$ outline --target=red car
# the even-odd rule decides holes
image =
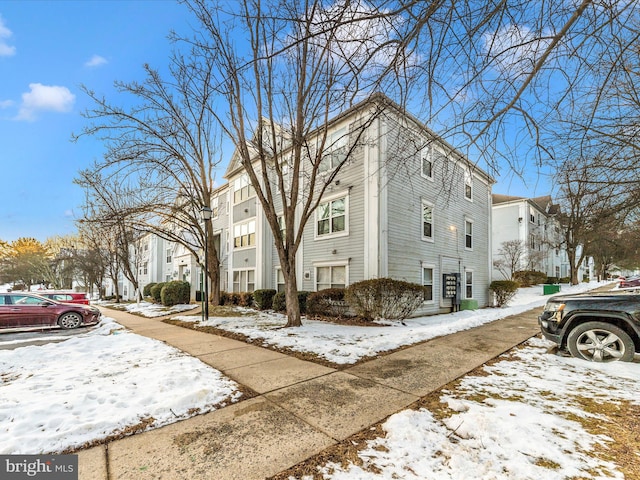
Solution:
[[[619,288],[640,288],[640,276],[632,276],[634,277],[630,277],[620,280],[619,283]]]
[[[41,296],[54,300],[61,302],[68,303],[74,303],[78,304],[89,305],[89,299],[86,293],[79,292],[63,291],[37,291],[36,293]]]
[[[73,329],[83,325],[85,326],[97,324],[100,320],[101,314],[96,307],[61,302],[43,297],[32,293],[13,292],[11,293],[0,293],[0,332],[50,329],[54,328]]]

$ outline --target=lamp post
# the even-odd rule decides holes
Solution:
[[[209,206],[204,206],[201,210],[202,218],[204,222],[204,320],[208,319],[209,313],[209,290],[208,285],[209,285],[208,262],[208,227],[207,222],[211,220],[212,216],[212,210]]]

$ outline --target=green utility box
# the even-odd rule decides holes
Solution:
[[[552,294],[557,293],[560,291],[560,285],[552,284],[544,284],[543,287],[543,295],[548,295]]]
[[[477,310],[478,308],[478,304],[477,300],[473,299],[461,299],[460,302],[460,310]]]

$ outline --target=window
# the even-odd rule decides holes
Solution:
[[[233,275],[233,292],[253,292],[255,289],[255,270],[251,269],[249,270],[234,270]]]
[[[219,214],[219,199],[218,197],[214,197],[211,201],[212,218],[217,218]]]
[[[281,268],[276,268],[276,291],[279,292],[283,292],[285,291],[285,287],[284,276]]]
[[[172,249],[170,248],[168,248],[166,252],[166,263],[171,263],[172,261]]]
[[[530,222],[535,224],[535,211],[533,207],[530,207],[529,217],[530,221]]]
[[[473,248],[473,224],[471,221],[467,220],[465,222],[465,246],[468,250]]]
[[[281,235],[283,239],[284,240],[286,233],[286,226],[285,222],[284,215],[281,215],[277,216],[277,221]]]
[[[238,224],[234,226],[234,247],[237,248],[247,247],[251,246],[255,246],[256,242],[255,227],[255,219],[250,221],[242,224]]]
[[[422,206],[422,235],[423,239],[428,239],[433,240],[433,206],[427,202],[423,201]]]
[[[238,203],[243,201],[251,197],[255,194],[253,187],[250,182],[247,173],[238,178],[234,182],[234,203]]]
[[[422,176],[428,179],[433,179],[433,163],[432,146],[430,145],[421,150],[420,154],[421,158],[421,172]]]
[[[142,273],[145,275],[149,274],[148,273],[148,262],[144,262],[142,268]]]
[[[473,191],[472,184],[472,176],[470,172],[465,172],[465,198],[468,200],[472,200]]]
[[[433,267],[422,267],[422,284],[424,288],[424,302],[432,302],[434,298],[433,297]]]
[[[346,128],[342,128],[330,134],[327,134],[325,143],[325,147],[320,165],[319,166],[319,172],[326,172],[332,170],[340,165],[345,161],[347,152],[347,143],[348,137]]]
[[[532,250],[536,248],[536,239],[534,234],[530,234],[529,237],[529,246]]]
[[[465,298],[469,299],[473,298],[473,272],[471,271],[465,271]]]
[[[317,235],[320,236],[333,234],[346,231],[346,197],[344,197],[320,204],[317,211]]]
[[[316,289],[317,291],[329,288],[346,288],[346,268],[345,264],[340,266],[320,266],[316,267]]]

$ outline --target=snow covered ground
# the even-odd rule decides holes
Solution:
[[[155,304],[150,302],[142,301],[138,303],[116,303],[101,301],[92,302],[93,305],[103,306],[109,308],[120,309],[146,317],[151,318],[159,317],[181,312],[192,310],[197,308],[200,304],[183,304],[166,307],[160,304]]]
[[[104,318],[99,326],[62,342],[0,351],[0,454],[33,454],[57,452],[109,437],[139,425],[142,429],[159,427],[192,416],[197,412],[206,412],[238,400],[241,395],[236,384],[199,360],[161,342],[131,333],[109,318]]]
[[[489,479],[622,478],[614,466],[590,454],[594,447],[609,440],[589,433],[578,423],[559,414],[565,412],[576,417],[595,415],[584,411],[576,399],[580,396],[604,402],[624,400],[639,402],[640,364],[599,365],[546,354],[547,342],[533,339],[516,357],[485,368],[487,376],[466,377],[457,389],[441,396],[451,413],[444,419],[424,410],[407,410],[391,417],[384,427],[388,436],[374,441],[361,455],[365,463],[380,470],[378,475],[355,465],[343,469],[331,464],[322,467],[326,477],[339,480],[366,478],[424,478],[421,472],[430,471],[429,479]],[[77,447],[136,427],[153,428],[189,417],[197,409],[204,412],[239,400],[238,386],[204,363],[162,343],[129,332],[107,317],[99,327],[58,343],[0,351],[0,454],[54,452]],[[368,327],[340,326],[307,320],[301,329],[279,329],[284,323],[283,315],[243,312],[247,316],[210,318],[207,323],[262,339],[266,343],[312,352],[338,363],[352,363],[367,355],[471,327],[542,305],[547,300],[540,286],[521,290],[511,306],[412,319],[403,325]],[[562,286],[562,293],[572,293],[601,286],[593,283],[574,287]],[[179,316],[182,320],[199,321],[200,316]]]
[[[240,333],[252,339],[262,340],[263,344],[288,348],[294,351],[309,352],[336,364],[352,364],[363,358],[374,356],[379,353],[433,338],[468,329],[511,315],[523,312],[545,304],[549,296],[542,296],[543,287],[539,286],[521,288],[508,307],[480,309],[476,311],[463,311],[444,315],[426,316],[405,320],[406,326],[397,323],[378,327],[364,327],[332,324],[320,321],[303,320],[303,327],[292,329],[281,329],[286,322],[285,316],[281,314],[260,312],[238,308],[244,315],[235,317],[211,317],[203,323],[199,316],[176,316],[172,319],[188,322],[195,322],[199,325],[209,325],[228,331]],[[562,285],[560,294],[578,293],[608,284],[592,282],[574,286]]]
[[[319,470],[326,479],[336,480],[387,479],[416,479],[427,478],[431,480],[478,479],[546,480],[624,478],[615,464],[598,457],[594,450],[598,445],[616,441],[616,439],[589,433],[578,419],[587,418],[606,421],[601,414],[584,411],[584,398],[602,405],[627,401],[640,405],[640,363],[596,364],[546,353],[550,342],[532,338],[525,347],[516,351],[515,356],[484,368],[486,375],[464,377],[455,391],[445,392],[439,399],[446,404],[445,415],[435,415],[427,409],[405,410],[390,417],[382,427],[387,435],[367,442],[367,447],[358,453],[364,465],[351,464],[344,468],[334,463],[323,465]]]

